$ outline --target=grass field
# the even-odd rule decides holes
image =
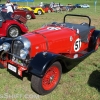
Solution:
[[[100,47],[96,52],[92,54],[87,58],[76,66],[72,70],[67,73],[63,73],[61,78],[60,82],[56,88],[53,92],[47,95],[43,96],[37,94],[33,91],[32,90],[30,86],[30,80],[26,76],[21,79],[17,77],[6,71],[6,69],[0,69],[0,100],[100,100]],[[96,8],[95,10],[94,4],[94,0],[63,0],[62,3],[64,4],[73,3],[71,4],[78,3],[87,3],[91,5],[92,6],[88,9],[76,9],[71,12],[67,12],[57,13],[54,12],[49,14],[47,13],[43,15],[36,15],[36,19],[29,20],[27,21],[27,25],[29,29],[29,31],[31,31],[40,27],[45,24],[50,23],[55,21],[58,22],[62,22],[63,20],[63,16],[68,13],[80,14],[89,15],[92,20],[92,25],[96,27],[96,29],[99,29],[100,31],[100,9],[99,4],[100,6],[100,1],[97,0],[98,3]],[[84,20],[82,19],[71,19],[67,21],[71,21],[76,22],[74,21],[80,22]],[[41,1],[39,0],[38,0],[33,3],[37,4]],[[41,0],[44,2],[46,2],[46,0]],[[48,0],[49,3],[52,0]],[[6,2],[2,0],[3,2],[0,3]],[[57,1],[57,2],[61,1],[59,0]]]

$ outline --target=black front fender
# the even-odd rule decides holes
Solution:
[[[36,74],[34,75],[41,77],[45,74],[45,71],[49,68],[51,64],[59,58],[59,55],[58,54],[54,54],[49,52],[40,52],[42,53],[38,53],[34,58],[32,58],[28,67],[28,72],[32,74]]]
[[[89,52],[85,53],[87,54],[82,54],[84,55],[77,57],[79,58],[75,58],[64,56],[59,54],[55,54],[50,52],[41,52],[37,54],[34,58],[32,58],[28,67],[28,72],[32,74],[33,75],[35,75],[39,77],[43,77],[46,71],[54,62],[59,61],[64,69],[64,67],[65,67],[70,70],[70,69],[74,68],[74,65],[75,66],[85,59],[86,58],[92,53],[95,51],[93,50]],[[72,66],[70,66],[71,64]]]

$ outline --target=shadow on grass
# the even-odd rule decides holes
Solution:
[[[72,64],[68,64],[67,62],[66,68],[63,64],[62,67],[62,74],[65,74],[70,71],[74,68],[78,66],[78,63],[79,65],[81,61],[79,62],[73,62]]]
[[[89,77],[88,84],[90,86],[96,88],[100,93],[100,71],[98,70],[96,70],[92,72]]]

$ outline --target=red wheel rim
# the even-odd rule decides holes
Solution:
[[[99,37],[96,42],[95,50],[97,50],[99,46],[100,42],[100,41]]]
[[[59,81],[60,73],[59,69],[55,66],[53,66],[49,68],[46,72],[42,80],[42,86],[44,90],[50,90],[54,88],[58,82]]]

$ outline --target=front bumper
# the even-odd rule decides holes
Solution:
[[[23,66],[19,65],[21,64],[16,64],[16,63],[10,60],[2,61],[1,59],[0,62],[4,67],[5,68],[7,68],[7,70],[13,72],[21,77],[23,76],[23,72],[26,71],[27,71],[27,67]]]

